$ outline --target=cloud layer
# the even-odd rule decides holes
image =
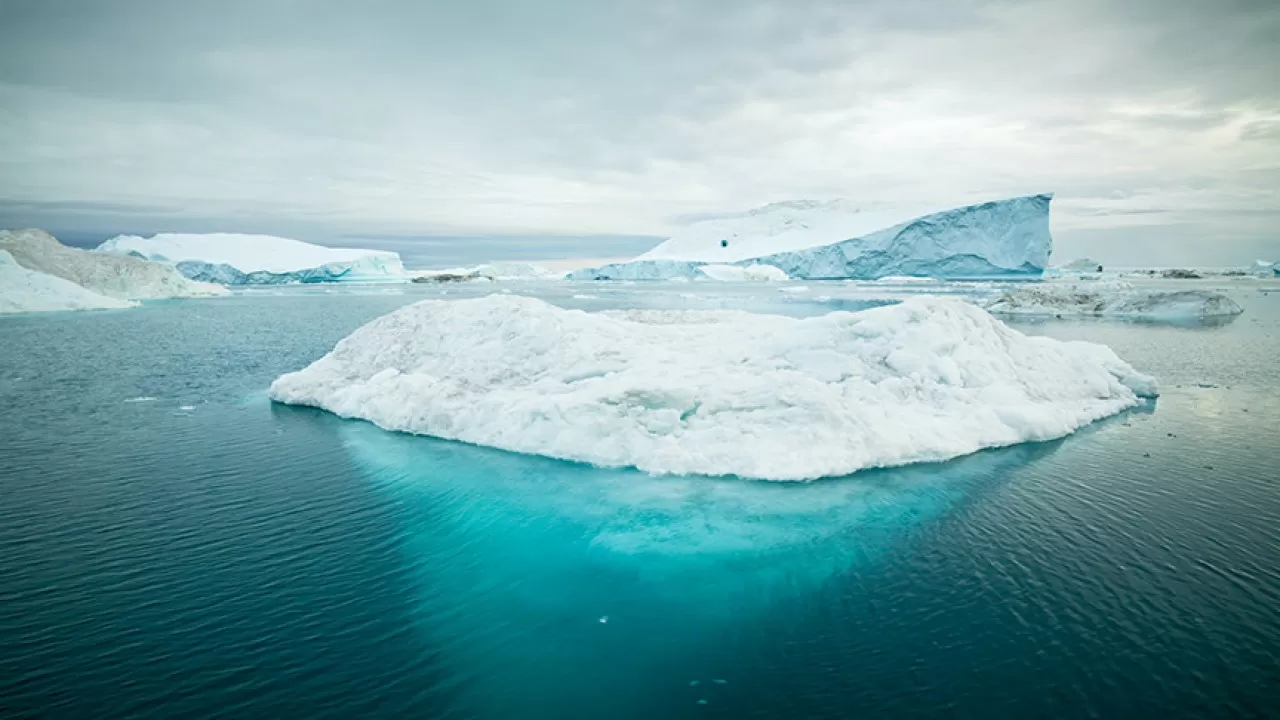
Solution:
[[[1239,262],[1267,252],[1280,256],[1280,174],[1280,4],[1248,1],[872,1],[497,2],[243,2],[199,3],[11,0],[0,6],[0,218],[79,230],[142,228],[265,230],[303,235],[396,234],[664,234],[686,216],[727,211],[787,198],[845,196],[873,205],[943,206],[1005,195],[1053,190],[1059,253],[1086,252],[1120,263],[1155,253],[1171,262]]]

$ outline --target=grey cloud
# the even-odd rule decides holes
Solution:
[[[1238,207],[1242,192],[1262,203],[1274,202],[1274,178],[1257,173],[1280,165],[1279,8],[1265,2],[998,0],[940,1],[732,0],[633,2],[305,2],[282,0],[181,3],[158,0],[10,0],[0,6],[0,201],[46,204],[42,217],[108,215],[133,206],[146,222],[219,223],[218,229],[274,228],[319,234],[660,233],[685,220],[793,197],[846,195],[873,203],[957,203],[991,195],[1057,190],[1069,240],[1073,213],[1093,219],[1150,213],[1148,202]],[[1071,199],[1117,203],[1092,216]]]

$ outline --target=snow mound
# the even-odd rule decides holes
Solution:
[[[19,264],[26,268],[67,280],[98,294],[120,299],[133,300],[209,297],[227,294],[227,290],[219,285],[191,281],[166,265],[135,258],[100,254],[65,246],[46,231],[35,229],[0,231],[0,250],[8,251]]]
[[[264,235],[215,233],[211,234],[159,234],[149,238],[125,235],[111,238],[97,248],[98,252],[137,256],[145,259],[173,264],[183,274],[192,279],[237,285],[331,282],[371,282],[408,280],[398,253],[377,250],[323,247],[293,239]]]
[[[1051,284],[1013,288],[986,307],[994,314],[1042,316],[1110,316],[1159,320],[1189,320],[1237,315],[1243,312],[1239,305],[1223,294],[1204,290],[1162,291],[1136,288],[1124,283],[1083,285]]]
[[[19,264],[8,251],[0,250],[0,314],[77,310],[116,309],[135,307],[138,303],[100,295],[63,278],[28,269]]]
[[[492,295],[481,299],[419,302],[372,321],[338,343],[332,351],[304,369],[280,376],[269,391],[278,402],[323,408],[340,416],[367,420],[385,428],[610,467],[632,466],[653,473],[728,475],[775,480],[803,480],[844,475],[865,468],[944,460],[986,448],[1057,438],[1156,395],[1155,381],[1130,367],[1105,346],[1026,336],[1009,328],[983,310],[958,300],[923,296],[892,306],[804,319],[730,311],[634,311],[595,314],[562,309],[531,297]]]
[[[743,266],[721,265],[704,265],[697,268],[702,275],[713,280],[725,282],[783,282],[791,279],[781,270],[772,266],[756,264]]]
[[[978,204],[912,218],[885,212],[863,213],[845,201],[777,203],[739,216],[698,222],[632,261],[574,271],[569,277],[580,280],[649,280],[696,276],[699,265],[770,265],[797,279],[874,279],[890,275],[950,278],[977,278],[1007,275],[1039,275],[1049,260],[1052,243],[1049,227],[1049,193]]]

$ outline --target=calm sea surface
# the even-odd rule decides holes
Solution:
[[[802,484],[644,476],[390,433],[318,411],[272,405],[264,390],[277,375],[312,362],[356,326],[418,298],[492,293],[494,286],[272,290],[217,300],[153,303],[137,310],[2,318],[0,327],[0,717],[856,718],[874,715],[979,717],[1280,717],[1280,282],[1222,282],[1247,312],[1227,325],[1183,327],[1090,320],[1016,324],[1025,332],[1102,342],[1163,383],[1161,399],[1060,441],[985,452],[955,461]],[[814,283],[805,291],[706,285],[504,285],[571,307],[727,307],[805,315],[890,302],[918,289]]]

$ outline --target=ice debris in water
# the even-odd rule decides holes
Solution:
[[[381,427],[609,467],[632,466],[653,473],[725,475],[776,480],[803,480],[848,474],[864,468],[949,459],[985,448],[1056,438],[1157,395],[1155,380],[1136,371],[1103,345],[1024,336],[977,307],[953,298],[917,297],[896,305],[803,319],[732,311],[644,310],[595,313],[562,309],[533,298],[497,295],[461,301],[424,300],[365,324],[307,368],[278,377],[269,390],[274,401],[323,408],[341,416],[370,420]]]
[[[986,307],[994,314],[1045,316],[1088,315],[1171,320],[1189,320],[1237,315],[1242,312],[1240,306],[1222,293],[1203,290],[1164,291],[1151,289],[1140,289],[1125,283],[1101,283],[1097,284],[1043,284],[1020,287],[1009,290]]]

